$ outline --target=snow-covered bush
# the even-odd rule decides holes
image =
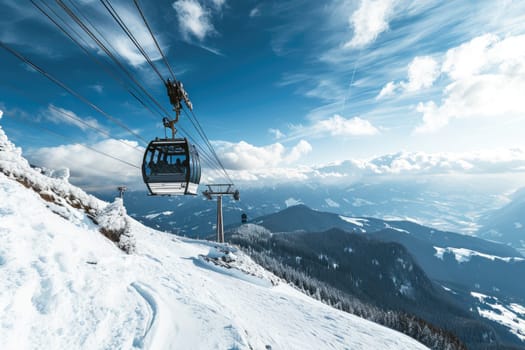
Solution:
[[[134,236],[128,231],[126,231],[120,236],[118,244],[119,248],[129,254],[133,254],[136,250],[136,241]]]
[[[109,204],[95,216],[95,220],[100,227],[100,232],[114,242],[116,242],[120,248],[129,254],[133,253],[136,249],[136,241],[130,230],[130,224],[123,202],[121,198],[115,198],[115,201]]]
[[[70,176],[70,172],[69,168],[63,168],[59,169],[43,169],[43,174],[51,178],[63,180],[67,182],[68,181]]]

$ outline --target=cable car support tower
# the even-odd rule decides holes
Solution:
[[[208,189],[203,192],[203,194],[208,200],[212,200],[215,196],[217,199],[217,226],[216,224],[217,232],[217,243],[224,243],[224,231],[223,222],[222,199],[222,195],[231,195],[237,202],[240,198],[240,194],[238,190],[233,190],[233,184],[207,184]]]

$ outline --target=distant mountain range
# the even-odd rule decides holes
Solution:
[[[332,212],[347,216],[361,216],[388,219],[411,220],[430,227],[467,234],[474,234],[478,227],[478,219],[488,212],[502,206],[507,200],[499,194],[508,189],[501,183],[499,187],[492,184],[488,185],[467,180],[450,183],[443,179],[430,179],[423,181],[416,178],[412,181],[383,181],[379,183],[358,183],[346,186],[309,183],[256,188],[241,188],[241,199],[238,203],[227,197],[223,198],[225,224],[240,223],[242,213],[246,213],[251,219],[276,212],[298,204],[304,204],[313,209]],[[192,197],[149,197],[142,191],[125,193],[128,211],[142,222],[158,229],[193,237],[213,232],[216,219],[216,203],[205,200],[202,196]],[[110,201],[116,194],[95,194]]]
[[[369,237],[386,242],[397,242],[406,247],[431,278],[448,283],[466,284],[470,287],[484,293],[515,297],[525,299],[525,284],[517,283],[510,276],[519,277],[525,279],[525,259],[520,253],[511,247],[469,236],[455,233],[436,230],[409,221],[386,221],[374,218],[356,217],[347,217],[331,213],[316,211],[301,204],[284,210],[280,212],[255,219],[254,223],[263,226],[273,232],[317,232],[337,228],[350,232],[365,234]]]
[[[432,229],[409,221],[392,221],[363,217],[351,217],[313,210],[303,205],[297,205],[276,213],[253,219],[252,223],[269,231],[271,243],[262,251],[278,257],[291,266],[300,267],[308,260],[308,272],[319,271],[314,276],[355,295],[370,298],[383,307],[401,308],[442,326],[451,325],[456,328],[459,336],[468,343],[476,343],[466,335],[474,321],[465,321],[470,318],[485,317],[503,340],[524,346],[520,339],[525,340],[525,316],[525,309],[520,309],[525,303],[525,284],[517,282],[525,280],[525,259],[512,247],[464,235]],[[253,236],[244,240],[238,225],[232,225],[227,236],[233,241],[256,249],[260,245]],[[511,325],[496,317],[498,312],[506,314],[505,321],[510,317]],[[313,267],[312,260],[326,268]],[[384,242],[382,247],[378,242]]]
[[[510,245],[525,254],[525,188],[514,194],[510,203],[503,207],[489,213],[480,219],[481,226],[477,234],[481,237]]]

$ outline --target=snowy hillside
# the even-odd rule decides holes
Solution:
[[[90,217],[94,217],[108,205],[68,184],[65,178],[53,179],[30,167],[0,129],[0,338],[3,349],[127,349],[131,348],[164,349],[424,349],[422,345],[402,334],[329,307],[298,292],[261,268],[240,252],[223,254],[210,242],[186,240],[150,229],[127,217],[128,236],[133,238],[137,251],[128,255],[103,235]],[[223,256],[222,266],[215,265],[212,259]],[[223,261],[231,261],[232,269]]]

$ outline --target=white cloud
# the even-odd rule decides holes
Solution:
[[[100,94],[102,94],[104,89],[103,85],[99,84],[96,84],[88,86],[95,91]]]
[[[260,16],[260,11],[259,7],[256,7],[252,9],[249,14],[249,17],[253,18],[254,17]]]
[[[211,0],[215,7],[219,9],[223,7],[226,2],[226,0]]]
[[[438,64],[432,57],[428,56],[422,56],[418,57],[415,57],[408,67],[408,82],[402,85],[408,91],[417,91],[421,89],[431,87],[439,75],[439,69]]]
[[[292,163],[298,160],[305,155],[311,152],[312,148],[311,144],[304,140],[300,140],[298,144],[292,148],[288,155],[283,159],[288,163]]]
[[[57,169],[65,167],[69,168],[71,173],[70,182],[88,189],[106,189],[114,187],[120,184],[124,184],[132,186],[136,188],[140,188],[141,176],[140,169],[135,168],[103,155],[87,148],[79,144],[72,144],[53,147],[46,147],[37,149],[28,153],[28,158],[34,163],[50,169]],[[143,149],[135,149],[137,142],[125,140],[120,140],[132,147],[124,146],[120,141],[109,139],[89,146],[96,150],[110,155],[116,158],[124,160],[140,167],[143,154]]]
[[[119,55],[129,62],[132,66],[139,66],[147,61],[127,36],[114,21],[111,21],[106,14],[99,16],[95,17],[94,21],[100,32],[103,32],[108,42],[110,42]],[[137,12],[128,6],[124,6],[117,3],[113,5],[129,29],[144,49],[148,55],[153,61],[162,59],[149,33],[142,20],[137,13]],[[92,43],[93,47],[96,45],[86,36],[87,41]],[[103,8],[94,7],[103,12]],[[100,54],[105,55],[104,51],[100,50]],[[158,38],[159,41],[162,48],[162,41]]]
[[[327,110],[326,108],[321,108],[319,112],[311,115],[312,117],[311,122],[307,125],[298,124],[289,126],[290,130],[285,140],[289,141],[307,137],[316,137],[337,136],[341,137],[360,136],[369,136],[379,134],[379,130],[369,121],[359,117],[345,118],[336,113],[330,118],[319,119],[317,116],[321,117],[326,114]],[[335,106],[333,110],[340,110],[340,106]]]
[[[0,111],[0,118],[1,120],[3,116],[3,112],[1,109]]]
[[[275,129],[272,128],[268,129],[268,132],[273,135],[275,139],[280,139],[286,136],[284,135],[286,134],[282,133],[279,129]]]
[[[315,87],[305,92],[305,96],[317,98],[327,101],[338,101],[344,97],[346,91],[332,80],[328,79],[322,79],[317,82]]]
[[[448,51],[441,70],[448,75],[451,81],[443,90],[442,101],[440,105],[430,101],[418,104],[417,111],[422,113],[422,124],[416,128],[414,132],[433,132],[445,126],[453,119],[495,118],[500,119],[514,117],[525,118],[525,105],[523,101],[523,91],[525,91],[525,35],[508,37],[501,39],[493,35],[485,35],[473,39],[469,42]]]
[[[365,169],[370,172],[380,175],[397,174],[446,174],[456,173],[477,174],[484,174],[518,172],[522,172],[521,166],[525,164],[525,149],[496,149],[476,152],[454,153],[435,153],[413,152],[401,152],[394,154],[386,155],[363,162],[360,165],[361,169]]]
[[[440,73],[438,62],[433,58],[429,56],[416,56],[408,66],[407,73],[408,77],[407,81],[396,82],[392,81],[385,85],[375,99],[379,99],[394,95],[397,91],[415,92],[425,88],[428,88],[432,86]]]
[[[312,128],[319,133],[328,133],[333,136],[347,136],[370,135],[374,135],[379,133],[379,130],[375,127],[367,120],[357,117],[349,118],[345,118],[337,114],[336,113],[333,117],[315,122]]]
[[[439,108],[433,101],[430,101],[425,103],[419,103],[416,109],[416,111],[423,114],[422,118],[423,124],[417,127],[415,130],[416,133],[422,133],[435,131],[442,128],[448,124],[449,117],[444,113],[440,113]]]
[[[244,182],[244,184],[258,186],[267,186],[273,184],[292,182],[298,182],[310,180],[310,173],[311,169],[306,167],[299,167],[295,166],[293,167],[282,167],[263,169],[239,170],[229,170],[229,174],[235,182]]]
[[[41,114],[45,119],[55,124],[59,124],[63,123],[76,126],[82,130],[95,129],[106,131],[106,129],[102,127],[96,119],[91,117],[80,117],[72,111],[49,104],[47,110],[46,110]]]
[[[378,36],[380,34],[389,29],[388,22],[389,18],[393,11],[394,0],[362,0],[358,9],[350,16],[349,21],[354,30],[354,35],[352,39],[343,46],[349,48],[361,48],[373,42]]]
[[[488,52],[491,46],[499,40],[497,36],[489,34],[474,38],[469,42],[468,42],[447,51],[444,62],[442,67],[442,71],[448,74],[452,79],[457,80],[470,77],[479,73],[489,62]]]
[[[178,0],[173,3],[173,7],[177,13],[180,29],[185,38],[189,39],[190,34],[195,37],[200,41],[203,41],[207,35],[214,32],[215,30],[211,22],[211,13],[202,7],[200,3],[194,0]]]
[[[363,178],[389,179],[396,178],[401,179],[417,175],[434,176],[481,175],[496,175],[521,174],[525,172],[525,149],[494,149],[476,152],[456,153],[400,152],[392,154],[388,154],[369,159],[354,159],[342,161],[326,165],[314,166],[287,167],[283,164],[275,167],[247,168],[239,170],[229,170],[230,174],[234,180],[255,184],[262,181],[266,185],[271,184],[301,181],[327,183],[343,183],[347,185]]]
[[[256,147],[245,142],[233,143],[222,141],[213,142],[218,154],[233,180],[257,185],[259,183],[270,184],[301,181],[326,182],[343,182],[347,184],[364,177],[398,177],[418,175],[496,174],[525,173],[525,149],[497,149],[466,153],[443,153],[401,152],[363,160],[353,159],[327,165],[315,166],[300,166],[290,164],[311,151],[311,144],[302,140],[289,150],[279,143],[261,147]],[[28,159],[35,164],[51,169],[67,167],[71,170],[70,182],[92,190],[112,189],[119,184],[125,184],[135,189],[144,189],[140,170],[94,152],[79,144],[74,144],[47,148],[42,148],[29,152]],[[121,140],[132,147],[126,147],[116,140],[106,140],[89,146],[140,167],[143,149],[133,150],[138,144],[133,141]],[[204,168],[202,182],[213,182],[213,173]]]
[[[475,152],[452,153],[400,152],[381,156],[366,160],[349,160],[325,167],[318,167],[316,171],[327,173],[351,174],[359,173],[363,176],[380,175],[405,175],[424,174],[433,175],[462,173],[467,174],[485,174],[523,172],[525,163],[525,149],[495,149]]]
[[[396,90],[399,88],[399,85],[393,81],[392,81],[388,83],[381,89],[381,90],[376,99],[380,99],[386,97],[394,95]]]
[[[302,139],[299,143],[290,150],[288,150],[280,143],[276,143],[261,147],[255,146],[244,141],[233,143],[225,141],[214,141],[213,144],[219,157],[224,165],[227,169],[238,170],[268,169],[275,168],[284,163],[292,163],[298,160],[303,156],[311,151],[311,145]]]
[[[201,48],[218,56],[224,57],[225,56],[220,50],[210,47],[203,45],[196,45]]]

